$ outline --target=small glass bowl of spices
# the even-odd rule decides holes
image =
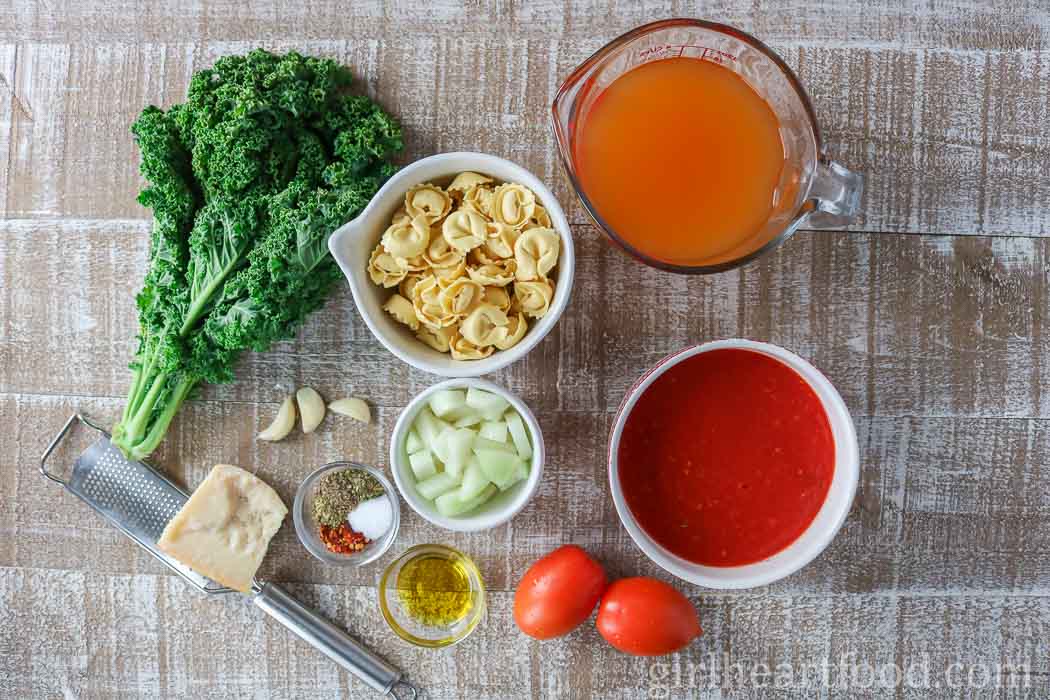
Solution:
[[[293,506],[293,519],[298,537],[305,548],[320,561],[338,565],[363,565],[378,559],[392,544],[398,531],[400,519],[398,499],[393,486],[381,472],[369,466],[351,462],[336,462],[322,466],[306,477],[297,492]]]
[[[485,588],[479,569],[471,559],[457,550],[444,545],[425,544],[411,547],[387,566],[379,584],[379,602],[382,614],[393,631],[403,639],[417,646],[435,648],[449,646],[465,639],[486,616]]]

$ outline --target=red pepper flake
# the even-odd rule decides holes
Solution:
[[[353,530],[346,522],[337,527],[333,527],[326,525],[319,525],[319,535],[328,550],[341,554],[353,554],[364,549],[370,543],[369,539],[362,534]]]

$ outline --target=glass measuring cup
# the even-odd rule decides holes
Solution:
[[[809,98],[796,75],[782,59],[759,40],[730,26],[695,19],[669,19],[641,26],[617,38],[593,54],[564,81],[552,105],[552,124],[561,157],[574,189],[594,223],[619,247],[648,265],[673,272],[708,274],[735,268],[778,246],[799,228],[837,228],[857,217],[864,179],[824,154],[818,123]],[[681,265],[654,258],[627,242],[602,217],[582,185],[575,150],[575,137],[600,94],[615,80],[632,69],[649,62],[685,56],[713,62],[737,73],[771,107],[779,122],[779,131],[784,150],[784,166],[775,191],[772,211],[759,231],[735,248],[694,265]]]

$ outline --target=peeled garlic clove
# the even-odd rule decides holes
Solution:
[[[297,391],[296,398],[302,420],[302,428],[304,433],[311,433],[318,427],[323,420],[326,411],[323,399],[315,390],[309,387],[303,387]]]
[[[334,401],[328,405],[329,410],[341,415],[346,416],[365,423],[371,423],[371,418],[370,409],[366,402],[359,398],[352,397]]]
[[[281,440],[287,436],[294,426],[296,415],[296,409],[292,399],[289,395],[282,403],[275,418],[268,427],[258,434],[257,439],[268,441],[277,441]]]

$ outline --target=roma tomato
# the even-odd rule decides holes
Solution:
[[[696,609],[682,593],[666,583],[646,577],[620,579],[609,586],[602,599],[596,623],[598,631],[612,646],[626,653],[641,656],[651,656],[671,653],[682,648],[702,633]]]
[[[520,581],[515,594],[514,613],[515,622],[524,633],[537,639],[549,639],[566,634],[586,620],[594,609],[606,587],[607,581],[603,567],[576,545],[566,545],[556,549],[535,562]]]

